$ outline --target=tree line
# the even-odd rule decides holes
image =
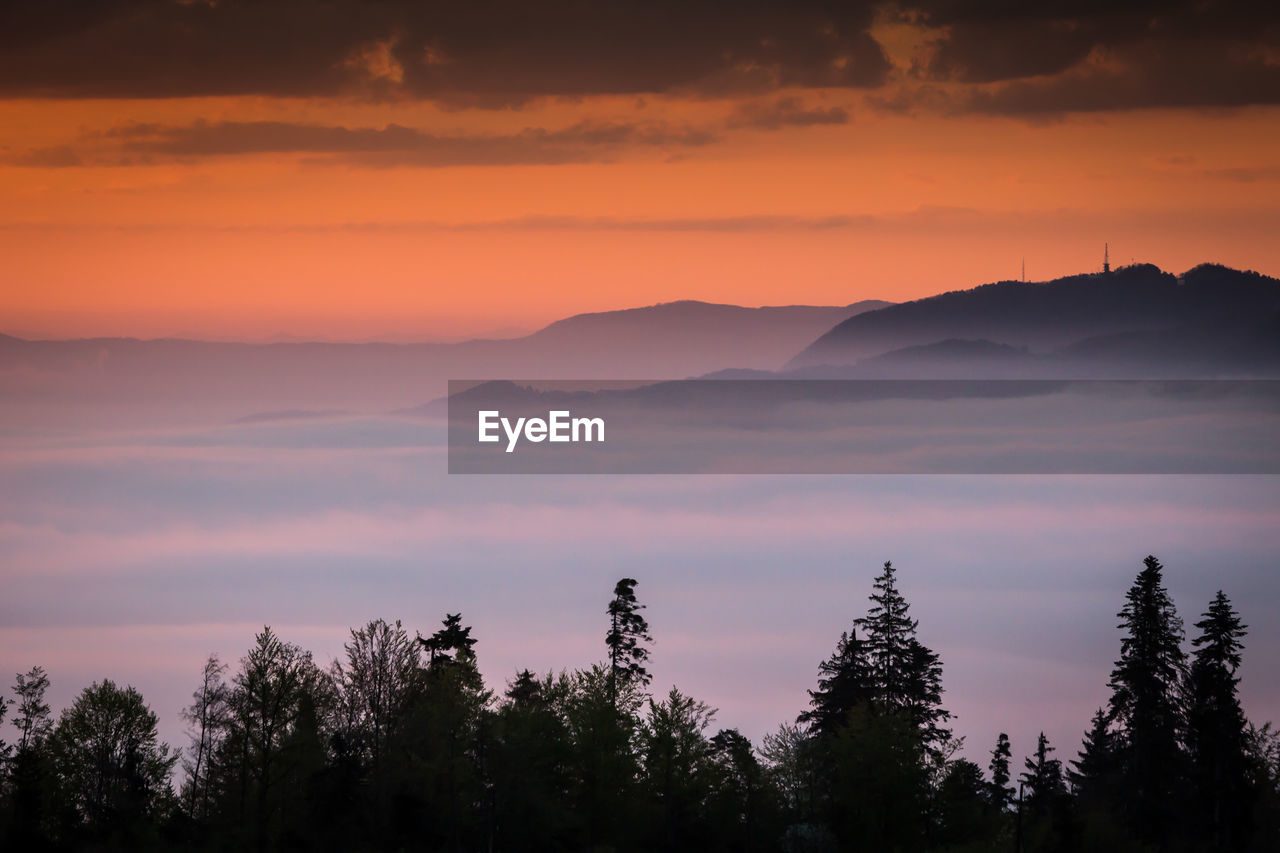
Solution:
[[[381,619],[351,630],[342,658],[321,669],[309,652],[264,627],[235,669],[211,655],[184,714],[191,743],[178,751],[159,741],[156,716],[136,690],[105,679],[84,689],[55,719],[45,698],[50,678],[40,666],[17,676],[10,698],[0,699],[0,722],[9,716],[11,742],[0,741],[0,838],[6,850],[668,851],[1262,851],[1280,850],[1280,735],[1246,720],[1237,695],[1246,627],[1222,591],[1207,605],[1189,647],[1156,557],[1147,557],[1119,612],[1120,651],[1107,683],[1110,696],[1085,728],[1077,756],[1065,764],[1042,733],[1018,769],[1008,735],[1000,734],[985,768],[965,756],[943,705],[941,656],[923,644],[890,562],[875,580],[867,607],[820,665],[808,708],[756,745],[736,729],[715,729],[713,708],[678,689],[652,696],[647,666],[652,642],[633,578],[619,580],[606,609],[605,659],[587,669],[540,675],[521,670],[498,693],[485,684],[477,667],[476,640],[457,613],[427,637]]]

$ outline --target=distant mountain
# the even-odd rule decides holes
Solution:
[[[98,417],[109,423],[221,422],[264,413],[398,410],[444,394],[447,379],[672,379],[733,367],[772,369],[827,329],[862,311],[878,309],[890,304],[872,300],[847,306],[793,306],[754,308],[684,301],[639,308],[573,316],[519,339],[414,344],[289,342],[266,344],[112,338],[36,342],[0,335],[0,392],[6,400],[4,424],[59,422]]]
[[[793,336],[800,335],[829,321],[837,323],[858,314],[883,308],[893,304],[879,300],[866,300],[842,307],[788,306],[752,308],[685,300],[632,309],[576,315],[553,323],[522,341],[576,348],[585,347],[598,354],[614,348],[636,347],[647,349],[674,347],[685,355],[708,356],[732,348],[742,348],[744,335],[756,340],[751,353],[767,363],[767,350]],[[733,366],[751,367],[744,363]]]
[[[1031,354],[1053,353],[1090,339],[1198,329],[1192,336],[1228,338],[1233,331],[1253,335],[1261,320],[1280,311],[1280,281],[1260,274],[1205,263],[1178,277],[1149,264],[1125,267],[1109,273],[1083,274],[1039,283],[1000,282],[903,303],[851,317],[824,334],[788,363],[789,370],[825,365],[851,365],[891,351],[957,340],[983,340],[1004,346],[1028,348]],[[973,353],[955,353],[962,361]],[[1071,352],[1071,357],[1084,357],[1084,352]]]

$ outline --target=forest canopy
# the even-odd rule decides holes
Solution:
[[[104,679],[87,687],[56,718],[45,698],[51,678],[40,665],[18,675],[0,710],[11,740],[0,740],[0,838],[6,850],[289,850],[940,851],[1259,851],[1280,849],[1280,734],[1246,719],[1237,694],[1247,628],[1224,592],[1218,592],[1195,622],[1190,643],[1155,556],[1148,556],[1118,611],[1118,656],[1079,744],[1051,744],[1043,732],[1019,762],[1005,733],[988,752],[953,735],[944,701],[942,655],[923,644],[893,563],[885,562],[872,584],[866,612],[854,617],[818,670],[809,705],[756,745],[736,729],[716,728],[716,710],[679,688],[650,693],[651,638],[634,577],[619,580],[602,610],[602,662],[585,669],[538,674],[520,670],[501,688],[485,684],[477,665],[479,641],[459,613],[449,613],[427,636],[381,618],[351,630],[341,658],[322,668],[308,651],[264,627],[235,666],[210,655],[183,716],[191,741],[179,751],[158,740],[157,717],[136,689]]]

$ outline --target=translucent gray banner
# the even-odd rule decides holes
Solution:
[[[695,380],[648,382],[626,381],[454,381],[449,385],[449,471],[453,474],[886,474],[1280,474],[1280,381],[1268,380]]]

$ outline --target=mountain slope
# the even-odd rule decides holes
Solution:
[[[1136,265],[1105,274],[1084,274],[1039,283],[1001,282],[904,303],[849,318],[812,343],[788,364],[791,369],[826,364],[845,365],[893,350],[957,339],[978,339],[1039,352],[1058,350],[1082,340],[1121,333],[1158,331],[1185,328],[1245,328],[1280,309],[1280,280],[1205,263],[1178,277],[1150,265]]]

